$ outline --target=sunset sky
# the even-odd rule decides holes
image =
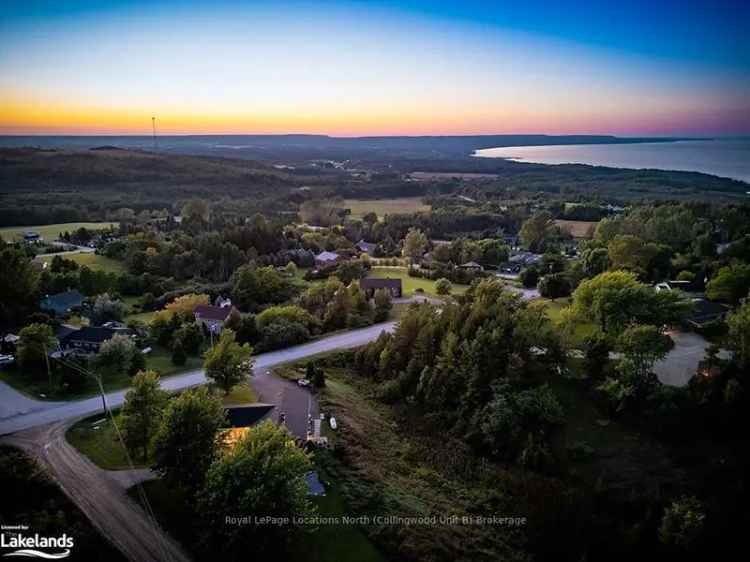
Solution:
[[[537,0],[481,2],[244,2],[6,1],[0,3],[0,134],[150,134],[153,114],[160,133],[324,133],[334,135],[544,133],[605,133],[623,135],[733,135],[750,133],[750,2],[677,0],[541,2]]]

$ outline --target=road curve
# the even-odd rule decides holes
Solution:
[[[66,430],[76,420],[68,420],[27,430],[10,436],[3,437],[0,442],[18,447],[37,459],[55,479],[63,491],[76,504],[103,536],[122,552],[128,560],[140,562],[187,562],[190,558],[175,541],[124,492],[128,484],[126,480],[96,466],[68,443],[65,437]],[[143,476],[135,472],[135,478]]]
[[[280,392],[291,392],[288,381],[264,375],[269,367],[325,352],[361,346],[375,339],[384,331],[393,331],[396,321],[389,321],[364,328],[345,332],[326,337],[312,342],[277,351],[261,354],[255,357],[255,375],[259,378],[252,384],[261,388],[261,393],[265,401],[273,402]],[[0,420],[0,435],[5,435],[39,426],[73,418],[78,418],[90,415],[102,409],[102,397],[96,397],[63,403],[35,401],[20,394],[23,399],[23,408],[15,415],[7,416]],[[206,383],[204,371],[200,369],[162,380],[162,388],[169,391],[174,391]],[[7,386],[1,386],[0,390],[0,411],[12,409],[1,405],[18,402],[19,393]],[[128,388],[106,394],[107,405],[111,408],[122,405]],[[290,424],[290,428],[298,435],[298,423]]]

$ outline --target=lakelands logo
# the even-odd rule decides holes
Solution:
[[[37,533],[26,536],[19,531],[28,531],[28,526],[22,525],[15,526],[3,525],[0,537],[0,548],[5,549],[16,549],[10,552],[2,553],[2,557],[28,557],[54,560],[67,558],[71,553],[71,549],[74,545],[74,539],[66,534],[54,537],[41,536]]]

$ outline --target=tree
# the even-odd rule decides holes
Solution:
[[[539,271],[535,266],[531,266],[524,269],[520,272],[519,279],[525,288],[533,288],[537,286],[539,278]]]
[[[186,201],[181,210],[181,216],[183,219],[204,221],[202,222],[208,222],[210,218],[210,207],[209,203],[201,199],[191,199]]]
[[[520,230],[519,234],[524,244],[530,251],[540,253],[546,251],[554,241],[560,240],[560,230],[556,225],[550,212],[546,211],[541,211],[536,213],[524,222]]]
[[[552,273],[544,276],[538,283],[538,289],[541,296],[547,298],[554,300],[557,298],[570,296],[571,290],[570,283],[566,275],[562,273]]]
[[[231,391],[233,387],[243,381],[245,377],[252,374],[253,363],[251,359],[252,349],[249,344],[239,345],[235,339],[235,334],[232,330],[226,329],[221,332],[218,343],[204,354],[204,368],[206,372],[206,376],[227,394]]]
[[[264,327],[260,332],[261,339],[257,349],[260,351],[269,351],[288,347],[306,342],[310,339],[310,334],[307,328],[301,324],[284,320],[277,320]]]
[[[30,366],[40,366],[44,364],[47,359],[48,354],[54,350],[58,344],[53,331],[49,325],[35,323],[21,329],[19,333],[19,339],[17,347],[17,353],[20,364],[25,367]]]
[[[187,360],[187,356],[183,345],[180,339],[176,339],[174,343],[173,342],[171,361],[174,365],[179,366],[184,366]]]
[[[226,415],[221,399],[210,395],[205,387],[183,392],[169,401],[164,411],[159,429],[154,440],[154,452],[155,468],[170,486],[176,486],[194,493],[202,487],[207,470],[219,453],[217,433],[226,423]]]
[[[673,346],[673,341],[656,326],[642,325],[635,325],[625,329],[618,338],[616,347],[626,360],[627,369],[633,372],[639,379],[643,379],[650,373],[653,366],[656,362],[664,358]]]
[[[305,326],[310,330],[316,327],[318,324],[316,320],[308,311],[296,305],[271,306],[255,316],[256,324],[261,331],[266,326],[274,322],[282,320],[301,324]]]
[[[289,261],[284,268],[286,274],[290,277],[294,277],[297,273],[298,269],[296,264],[292,261]]]
[[[12,320],[20,317],[26,309],[30,308],[37,300],[40,277],[39,271],[34,267],[31,259],[19,248],[8,246],[1,241],[0,250],[0,267],[2,267],[2,275],[0,275],[0,318]]]
[[[102,343],[97,354],[92,359],[92,367],[98,372],[104,375],[112,375],[118,372],[124,372],[134,375],[142,366],[142,362],[139,362],[135,357],[142,354],[131,337],[121,334],[115,334],[112,338]]]
[[[160,387],[160,380],[158,374],[153,371],[141,371],[133,378],[133,385],[126,395],[120,418],[127,447],[134,451],[140,449],[144,462],[148,457],[148,451],[158,426],[167,395]]]
[[[448,279],[444,278],[436,279],[435,285],[435,289],[438,295],[447,295],[451,293],[452,288],[452,284]]]
[[[279,303],[288,299],[292,294],[293,289],[290,280],[281,275],[272,267],[256,267],[252,265],[246,265],[237,269],[232,276],[231,280],[232,286],[232,298],[235,305],[242,310],[249,311],[254,311],[261,305],[271,303]]]
[[[123,302],[115,299],[112,299],[109,294],[105,293],[97,297],[92,308],[91,317],[92,324],[99,325],[111,321],[121,321],[127,312],[127,308]]]
[[[691,496],[685,496],[674,501],[665,511],[658,532],[660,541],[665,544],[674,546],[684,549],[691,548],[700,537],[704,529],[706,516],[704,504],[696,498]]]
[[[693,306],[691,301],[674,291],[656,291],[651,287],[639,282],[633,272],[617,271],[608,271],[581,283],[573,294],[573,300],[570,310],[572,318],[597,323],[602,331],[608,334],[618,335],[626,326],[633,323],[659,325],[670,324],[682,321],[690,312]]]
[[[585,338],[583,342],[584,362],[584,366],[587,373],[593,378],[599,378],[604,371],[609,361],[610,347],[608,340],[602,333],[597,331]]]
[[[165,306],[165,309],[176,314],[192,314],[195,308],[200,305],[209,305],[209,296],[205,294],[200,294],[190,293],[176,298]]]
[[[494,239],[483,239],[478,242],[482,253],[481,259],[482,263],[493,265],[498,265],[505,262],[509,259],[510,253],[510,248],[500,240]]]
[[[308,498],[305,474],[313,468],[310,458],[302,449],[291,445],[293,438],[284,427],[266,421],[255,427],[239,440],[234,447],[216,459],[207,472],[204,487],[199,497],[198,508],[206,522],[204,526],[207,542],[232,559],[238,559],[252,551],[256,557],[277,554],[287,546],[301,527],[293,524],[281,525],[226,525],[225,520],[227,514],[252,514],[282,518],[301,518],[313,516],[316,511]]]
[[[750,362],[750,303],[746,303],[734,311],[729,313],[727,320],[727,324],[729,329],[728,338],[729,344],[739,360],[744,363]]]
[[[734,266],[721,268],[715,277],[710,280],[706,288],[706,294],[709,299],[718,301],[734,303],[738,302],[742,298],[747,296],[750,289],[750,265],[738,265]]]
[[[598,247],[584,249],[581,255],[581,260],[586,277],[590,278],[606,271],[609,267],[609,257],[607,248]]]
[[[382,288],[375,291],[373,298],[375,309],[375,321],[378,322],[386,320],[393,305],[391,292],[386,289]]]
[[[321,388],[325,386],[325,373],[316,364],[312,361],[307,364],[306,369],[306,379],[310,381],[313,386],[317,388]]]
[[[421,258],[427,248],[428,242],[427,238],[422,231],[416,228],[412,227],[408,231],[404,239],[403,246],[403,255],[410,258],[412,262],[414,262]]]

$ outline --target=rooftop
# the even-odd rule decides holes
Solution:
[[[199,305],[195,307],[194,312],[199,318],[203,319],[223,321],[227,319],[231,311],[231,307],[222,307],[210,305]]]

